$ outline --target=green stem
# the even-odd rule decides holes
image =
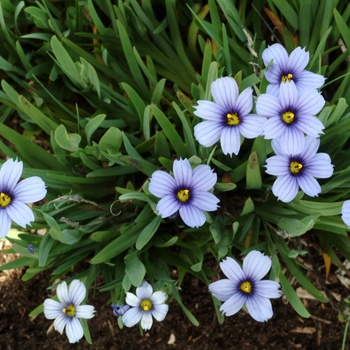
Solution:
[[[348,330],[349,326],[349,323],[350,319],[348,316],[346,323],[344,331],[343,339],[342,344],[342,350],[345,350],[346,343]]]

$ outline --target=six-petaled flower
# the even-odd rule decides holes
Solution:
[[[211,92],[215,102],[203,100],[198,100],[198,106],[195,106],[195,115],[205,120],[194,127],[194,134],[199,143],[207,147],[211,146],[220,140],[221,147],[224,154],[235,155],[239,153],[241,142],[241,135],[249,139],[259,136],[262,132],[262,127],[266,119],[260,116],[250,113],[253,107],[252,88],[247,88],[239,95],[238,85],[232,77],[224,77],[218,79],[211,84]]]
[[[21,176],[23,168],[23,163],[20,161],[9,159],[1,166],[0,173],[0,238],[5,237],[11,228],[11,221],[13,221],[20,226],[25,228],[29,223],[35,219],[33,212],[29,206],[25,203],[31,203],[36,202],[42,199],[46,196],[46,192],[45,184],[40,177],[36,176],[30,177],[18,182]]]
[[[329,155],[325,153],[317,153],[320,144],[320,140],[309,136],[305,138],[304,148],[301,153],[290,155],[284,153],[278,140],[272,140],[272,146],[276,155],[271,157],[266,160],[266,173],[277,176],[272,188],[273,193],[280,200],[284,202],[291,202],[296,196],[300,187],[306,194],[312,197],[317,196],[321,191],[321,187],[315,178],[329,178],[333,173],[333,167]]]
[[[221,269],[227,278],[209,284],[209,291],[219,300],[224,302],[219,309],[227,316],[231,316],[237,313],[245,304],[248,311],[253,318],[259,322],[263,322],[269,319],[273,316],[273,312],[271,303],[269,298],[280,298],[279,283],[271,280],[261,280],[271,268],[271,259],[260,252],[256,251],[251,251],[245,258],[243,262],[243,268],[233,259],[228,257],[220,263]]]
[[[155,196],[161,198],[157,205],[156,209],[163,218],[170,217],[179,211],[181,217],[185,224],[191,227],[197,227],[201,226],[205,223],[206,219],[205,215],[203,211],[216,211],[219,199],[208,191],[216,184],[217,176],[207,165],[199,165],[193,171],[187,159],[174,160],[173,169],[174,177],[164,171],[157,170],[152,175],[150,179],[149,190]]]
[[[293,81],[289,83],[281,85],[279,97],[267,94],[263,94],[258,97],[256,108],[257,113],[268,118],[264,126],[263,134],[266,139],[279,139],[281,143],[281,147],[284,153],[293,154],[301,152],[304,147],[305,135],[309,135],[317,138],[322,132],[324,126],[321,122],[315,115],[321,110],[324,105],[325,101],[316,89],[306,88],[300,92],[297,89]]]
[[[84,299],[86,294],[86,288],[83,282],[77,280],[73,280],[68,288],[65,281],[61,283],[57,286],[57,295],[59,302],[52,299],[46,299],[44,302],[44,314],[47,319],[55,319],[54,324],[55,331],[56,329],[61,335],[66,327],[66,334],[70,343],[78,342],[83,336],[84,332],[81,324],[79,320],[80,318],[89,319],[93,318],[95,310],[93,306],[89,305],[80,305]]]
[[[280,86],[285,85],[283,83],[294,82],[299,91],[305,88],[312,88],[316,89],[321,87],[324,84],[325,78],[321,75],[305,70],[305,68],[309,61],[309,53],[300,47],[295,48],[289,56],[284,47],[280,44],[276,43],[264,50],[262,56],[264,63],[268,68],[265,74],[266,80],[270,83],[267,87],[267,93],[269,94],[278,95]],[[268,66],[268,65],[272,60],[272,64]]]
[[[122,320],[125,326],[131,327],[141,321],[141,328],[146,331],[152,327],[153,321],[153,316],[158,321],[163,321],[167,314],[169,306],[165,302],[167,298],[167,294],[161,291],[153,292],[153,288],[147,281],[143,281],[140,287],[136,288],[136,295],[127,291],[126,302],[131,308],[122,314]]]

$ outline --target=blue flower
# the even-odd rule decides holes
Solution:
[[[263,94],[258,97],[256,108],[258,114],[267,117],[268,119],[264,126],[263,134],[266,139],[272,139],[279,138],[283,152],[289,154],[295,154],[301,152],[304,147],[305,139],[304,134],[316,137],[323,133],[324,125],[314,116],[323,108],[325,101],[322,96],[318,93],[316,89],[311,88],[307,88],[299,92],[293,82],[281,85],[279,97],[267,94]]]
[[[293,50],[289,56],[287,52],[283,46],[277,43],[275,43],[263,51],[262,58],[266,67],[273,60],[273,64],[269,66],[265,74],[266,79],[270,82],[267,88],[267,93],[272,94],[277,96],[280,88],[281,84],[293,81],[298,89],[299,90],[306,88],[319,88],[325,83],[325,78],[321,75],[306,71],[305,68],[309,61],[309,53],[300,47]]]
[[[243,262],[243,268],[233,259],[228,257],[220,263],[221,269],[227,278],[209,284],[209,291],[219,300],[224,302],[219,309],[227,316],[231,316],[237,313],[245,304],[248,311],[253,318],[259,322],[263,322],[269,319],[273,316],[273,312],[270,298],[280,298],[279,283],[271,280],[261,280],[271,268],[271,259],[260,252],[252,250],[245,258]]]
[[[113,310],[113,314],[116,316],[121,316],[125,314],[125,312],[127,312],[130,308],[130,306],[128,305],[124,305],[124,306],[112,304],[111,307],[112,305]]]
[[[197,116],[205,120],[194,127],[194,134],[199,143],[208,148],[220,140],[222,150],[224,154],[238,154],[240,149],[241,141],[241,135],[250,139],[261,135],[262,131],[262,127],[266,119],[260,116],[250,113],[253,107],[252,88],[247,88],[239,95],[238,85],[232,77],[224,77],[218,79],[211,84],[211,92],[215,102],[203,100],[199,100],[194,113]]]
[[[278,140],[272,140],[272,146],[276,154],[266,160],[266,173],[277,176],[272,188],[273,194],[280,200],[284,202],[289,202],[293,200],[297,194],[299,187],[308,195],[312,197],[318,195],[321,191],[321,187],[315,178],[329,178],[333,173],[333,167],[329,155],[325,153],[317,153],[320,144],[320,140],[312,137],[306,137],[303,151],[297,154],[289,155],[284,153]]]
[[[55,330],[62,334],[66,326],[66,334],[70,343],[78,342],[83,336],[84,332],[81,323],[79,322],[79,318],[90,319],[94,317],[95,308],[90,305],[80,305],[84,299],[86,294],[86,287],[80,280],[73,280],[68,288],[65,281],[61,283],[57,286],[57,296],[60,302],[50,299],[46,299],[44,302],[44,314],[47,319],[55,319],[54,324]]]
[[[161,198],[157,205],[156,209],[163,218],[170,217],[179,211],[181,217],[187,226],[194,227],[202,226],[207,220],[203,211],[214,211],[218,208],[217,204],[220,200],[209,191],[215,184],[217,180],[217,175],[206,165],[199,165],[193,171],[187,159],[174,160],[173,169],[174,177],[163,171],[158,170],[153,173],[150,179],[149,190],[155,196]]]
[[[167,315],[169,306],[164,303],[167,298],[167,294],[161,291],[157,291],[153,293],[153,289],[151,285],[145,280],[136,290],[136,295],[132,294],[134,293],[127,292],[126,299],[126,303],[132,307],[122,315],[122,320],[125,326],[131,327],[141,321],[141,327],[146,331],[152,327],[153,321],[152,315],[157,321],[163,321]]]
[[[29,206],[25,204],[38,201],[44,198],[46,194],[45,184],[40,177],[35,176],[25,179],[18,183],[22,173],[23,167],[23,163],[20,161],[9,159],[1,166],[0,173],[0,238],[5,237],[11,228],[11,220],[18,224],[20,226],[25,228],[30,222],[35,220],[33,213]]]
[[[341,208],[342,219],[347,226],[350,226],[350,200],[347,200],[343,202],[342,209]]]

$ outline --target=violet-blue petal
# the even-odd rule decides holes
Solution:
[[[235,104],[239,93],[237,84],[235,80],[231,77],[224,77],[216,80],[212,83],[211,88],[211,93],[216,103],[220,105],[224,106],[227,111],[231,109]]]
[[[46,195],[47,191],[45,188],[45,184],[41,178],[36,176],[34,176],[23,180],[18,183],[15,187],[13,191],[13,195],[16,200],[25,203],[31,203],[36,202],[43,199]]]
[[[237,313],[243,306],[247,299],[248,298],[241,294],[243,293],[236,292],[236,293],[232,295],[229,299],[222,304],[220,308],[220,312],[221,310],[225,316],[231,316]]]
[[[123,324],[127,327],[132,327],[138,323],[141,319],[143,315],[143,314],[140,308],[135,307],[128,310],[128,311],[123,314],[122,318]]]
[[[317,196],[321,192],[321,188],[319,184],[315,178],[307,174],[303,174],[302,176],[298,177],[298,183],[303,192],[312,197]]]
[[[62,310],[64,307],[65,306],[61,303],[52,299],[45,299],[44,304],[44,314],[47,319],[55,319],[61,315],[62,315]]]
[[[165,304],[155,304],[157,305],[153,305],[153,307],[151,311],[152,316],[158,321],[163,321],[165,318],[167,314],[169,309],[169,305]]]
[[[155,196],[161,198],[167,195],[173,190],[174,190],[176,185],[173,177],[164,171],[157,170],[152,174],[148,188],[151,193]]]
[[[234,283],[232,280],[228,279],[222,279],[217,281],[210,283],[208,287],[210,292],[219,300],[222,301],[227,301],[232,295],[237,287],[237,283]]]
[[[192,181],[192,169],[188,159],[181,159],[179,160],[175,160],[173,164],[173,170],[175,181],[177,186],[185,186],[187,187]]]
[[[273,194],[280,200],[284,202],[289,202],[295,198],[298,192],[298,184],[296,178],[289,175],[285,175],[287,176],[281,176],[276,179],[272,187]]]
[[[264,125],[263,130],[264,138],[267,139],[271,139],[278,138],[283,134],[284,134],[287,129],[287,125],[282,122],[280,117],[273,117],[269,119],[268,119]]]
[[[150,299],[152,295],[153,291],[153,289],[151,285],[146,281],[143,281],[141,285],[136,289],[136,293],[137,297],[141,300],[146,299]]]
[[[143,312],[141,319],[141,325],[142,329],[146,331],[150,329],[152,329],[151,328],[153,324],[153,320],[152,315],[150,311],[146,312]]]
[[[5,210],[0,210],[0,239],[6,236],[10,230],[11,228],[11,220],[10,218],[7,214]]]
[[[35,219],[33,212],[29,206],[21,202],[14,200],[10,205],[5,208],[6,212],[12,221],[13,221],[23,228],[24,228],[31,223],[30,222],[34,221]]]
[[[297,105],[297,104],[299,97],[299,93],[293,81],[281,84],[280,88],[279,101],[281,110],[285,111],[292,108]]]
[[[324,76],[308,71],[304,70],[298,74],[298,87],[301,91],[302,90],[306,88],[314,88],[316,89],[322,87],[322,86],[326,80]]]
[[[167,297],[167,294],[162,291],[157,291],[153,293],[149,299],[152,303],[153,305],[157,305],[162,304],[166,301]]]
[[[60,333],[61,334],[63,334],[64,329],[66,325],[68,322],[69,318],[66,314],[62,313],[56,318],[55,317],[54,325],[54,329]]]
[[[341,213],[341,217],[344,222],[347,226],[350,226],[350,200],[345,200],[342,206]]]
[[[285,68],[286,63],[288,59],[288,54],[286,50],[281,44],[275,43],[263,51],[262,56],[265,66],[267,66],[273,59],[273,64],[275,64],[281,66],[281,68]]]
[[[299,77],[299,73],[303,71],[307,65],[309,61],[309,52],[305,52],[305,48],[297,47],[290,54],[287,60],[287,64],[286,65],[290,70],[291,72],[296,73],[297,73]]]
[[[325,101],[321,94],[315,89],[311,88],[306,88],[299,93],[298,102],[298,113],[301,114],[311,115],[315,115],[320,112],[323,107],[324,107]]]
[[[262,279],[267,273],[270,270],[271,266],[271,259],[262,253],[258,251],[253,250],[244,258],[243,263],[243,268],[244,274],[254,281]]]
[[[246,138],[251,139],[259,136],[262,135],[264,126],[267,119],[264,117],[256,115],[252,115],[250,114],[242,118],[240,126],[240,131],[242,135]]]
[[[245,276],[245,275],[241,267],[233,258],[229,257],[228,257],[220,263],[220,267],[226,277],[236,283],[240,281],[240,280],[244,280]]]
[[[177,200],[176,196],[173,194],[169,194],[165,196],[157,203],[156,209],[163,219],[164,218],[169,217],[175,213],[180,209],[181,205],[179,200]]]
[[[267,118],[274,117],[280,117],[281,108],[280,103],[277,97],[272,95],[266,94],[261,94],[258,98],[256,104],[256,110],[257,114]]]
[[[126,294],[125,302],[129,305],[133,307],[139,307],[141,302],[140,298],[135,295],[135,294],[128,292]]]
[[[269,280],[258,280],[260,281],[256,281],[254,285],[255,289],[255,293],[261,297],[268,298],[278,298],[282,295],[279,289],[280,288],[280,284],[275,281]]]
[[[206,147],[209,147],[215,144],[220,138],[221,133],[224,127],[224,125],[220,122],[208,121],[204,121],[197,124],[194,128],[194,135],[197,141],[202,145]]]
[[[227,155],[227,154],[231,156],[233,154],[237,155],[239,153],[241,141],[240,136],[239,129],[236,127],[227,127],[222,130],[222,131],[220,139],[221,147],[224,154]]]
[[[69,343],[74,343],[79,342],[79,340],[83,337],[84,333],[82,326],[79,321],[78,318],[74,317],[67,322],[66,327],[66,334],[69,340]]]
[[[252,94],[253,92],[252,88],[249,87],[242,91],[239,95],[235,104],[235,108],[237,113],[242,117],[243,117],[250,113],[253,107],[253,98]]]
[[[286,127],[285,132],[279,137],[280,141],[281,148],[284,153],[287,154],[293,155],[301,153],[303,151],[305,142],[305,137],[303,133],[299,129],[291,127]]]
[[[57,296],[61,303],[65,305],[69,305],[70,303],[69,295],[68,290],[67,284],[64,280],[63,282],[59,283],[56,290]]]
[[[250,314],[256,321],[260,322],[264,322],[271,318],[273,316],[273,312],[271,303],[269,299],[261,297],[255,294],[254,298],[248,298],[246,302],[247,309]]]
[[[11,159],[8,159],[7,161],[2,164],[0,171],[0,191],[11,192],[12,192],[20,178],[23,170],[23,163],[20,161],[15,160]]]
[[[73,280],[70,284],[68,293],[68,297],[71,303],[76,306],[80,304],[84,299],[86,295],[86,288],[83,282],[82,282],[78,280]]]
[[[77,306],[76,307],[76,315],[74,315],[78,318],[90,319],[94,317],[95,308],[91,305],[79,305]]]
[[[308,164],[307,165],[307,174],[314,177],[319,178],[328,178],[332,176],[333,174],[334,169],[329,155],[325,153],[317,153],[314,157],[313,159],[309,160]]]
[[[194,195],[191,204],[201,210],[206,211],[213,211],[217,210],[218,206],[219,199],[216,196],[209,192],[199,192]]]
[[[321,134],[323,134],[324,125],[322,123],[317,117],[308,115],[299,115],[298,118],[299,118],[295,125],[295,127],[305,134],[316,138]]]
[[[197,100],[198,105],[194,106],[195,110],[193,113],[197,116],[203,119],[210,121],[215,121],[217,122],[221,120],[222,116],[225,116],[227,113],[227,109],[223,106],[214,102],[210,101],[203,100],[199,100],[198,102]]]
[[[266,168],[266,173],[271,175],[278,176],[288,175],[290,172],[289,167],[289,163],[287,158],[283,156],[277,155],[278,156],[273,156],[267,159],[266,162],[267,163]]]
[[[207,165],[198,165],[193,171],[192,183],[193,183],[192,187],[193,191],[208,191],[213,188],[217,181],[217,174],[213,172],[213,170]]]
[[[189,204],[185,205],[182,205],[179,210],[180,215],[182,219],[186,225],[193,228],[202,226],[205,222],[206,220],[205,215],[202,210],[199,209],[193,205]]]

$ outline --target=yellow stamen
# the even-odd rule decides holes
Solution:
[[[293,74],[289,73],[287,74],[282,76],[281,78],[281,82],[285,82],[283,83],[289,82],[293,80]]]
[[[287,123],[285,124],[290,124],[294,121],[295,117],[295,114],[294,113],[290,111],[287,111],[282,114],[282,118],[283,122]]]
[[[303,166],[300,162],[296,161],[291,161],[290,164],[290,172],[293,174],[297,174],[302,170]]]
[[[4,208],[8,206],[11,202],[11,198],[8,194],[1,192],[0,195],[0,207]]]
[[[151,301],[147,299],[143,299],[145,300],[142,300],[140,306],[143,311],[150,311],[148,310],[152,309],[153,306]]]
[[[71,317],[71,318],[75,316],[76,312],[76,307],[74,305],[70,304],[68,306],[62,309],[62,312],[67,314],[67,316]]]
[[[235,126],[239,124],[240,123],[240,119],[236,113],[229,113],[226,115],[227,121],[227,125],[231,126]]]
[[[252,283],[249,281],[245,281],[241,283],[240,288],[241,291],[246,294],[251,294],[252,292]]]
[[[177,197],[180,201],[185,203],[186,202],[189,200],[190,196],[190,191],[187,189],[182,189],[177,192]]]

